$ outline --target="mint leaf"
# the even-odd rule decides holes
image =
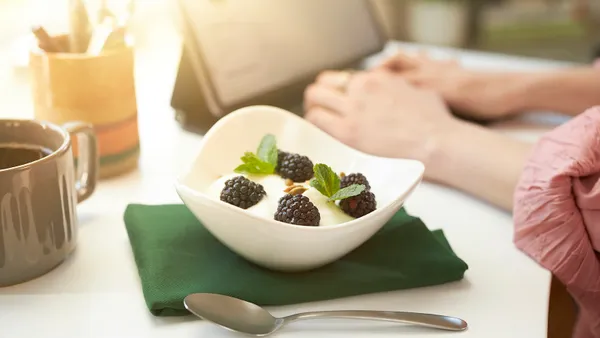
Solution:
[[[330,197],[334,195],[340,188],[340,179],[338,175],[328,166],[324,164],[318,163],[313,166],[314,177],[309,184],[316,189],[325,196]]]
[[[327,196],[327,192],[326,188],[316,179],[314,178],[310,180],[310,186],[314,187],[314,188],[322,194],[326,196]]]
[[[257,151],[258,158],[263,161],[272,164],[273,166],[277,166],[278,154],[275,137],[271,134],[266,134],[262,139]]]
[[[361,184],[354,184],[339,190],[336,193],[329,197],[329,200],[333,201],[336,200],[340,200],[351,197],[356,196],[363,192],[366,188],[365,185]]]
[[[245,152],[241,158],[242,164],[238,165],[233,171],[237,173],[258,174],[273,174],[277,165],[278,153],[275,137],[271,134],[266,134],[261,140],[256,153],[249,152]]]
[[[259,174],[272,174],[275,169],[275,165],[273,165],[260,159],[257,155],[251,152],[245,152],[241,159],[243,163],[234,169],[234,172],[238,173]]]

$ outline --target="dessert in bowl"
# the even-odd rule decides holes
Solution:
[[[244,258],[266,268],[282,271],[302,271],[316,268],[335,261],[361,245],[380,229],[397,212],[422,179],[424,168],[423,163],[413,160],[385,158],[368,155],[345,145],[298,116],[282,109],[268,106],[252,106],[237,110],[220,119],[203,137],[198,155],[186,172],[176,181],[176,190],[187,207],[219,241]]]

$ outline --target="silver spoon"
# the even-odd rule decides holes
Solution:
[[[252,303],[224,295],[203,293],[189,294],[184,300],[184,305],[188,311],[197,316],[229,330],[259,336],[265,336],[275,332],[293,321],[317,318],[342,318],[376,320],[413,324],[439,329],[453,331],[464,331],[467,327],[467,323],[459,318],[440,315],[404,312],[351,310],[310,312],[299,313],[281,318],[274,317],[266,310]]]

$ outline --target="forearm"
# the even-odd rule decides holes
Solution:
[[[532,145],[527,143],[516,140],[482,127],[464,122],[459,122],[456,128],[443,137],[425,161],[426,167],[425,179],[437,182],[466,192],[508,211],[512,211],[513,194],[523,166]]]
[[[554,111],[575,116],[589,108],[600,104],[600,71],[592,68],[578,68],[552,72],[548,72],[529,74],[518,74],[515,80],[515,86],[519,86],[519,92],[513,91],[511,100],[517,104],[516,109],[521,111],[542,110]]]

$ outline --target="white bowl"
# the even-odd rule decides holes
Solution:
[[[191,168],[177,180],[176,189],[182,200],[200,221],[219,241],[244,258],[268,269],[283,271],[299,271],[313,269],[335,261],[361,245],[380,229],[402,206],[407,197],[413,192],[422,179],[424,168],[423,163],[413,160],[385,158],[368,155],[347,146],[327,134],[297,115],[278,108],[267,106],[251,106],[232,112],[221,119],[206,133],[201,142],[199,153]],[[263,136],[268,133],[273,134],[280,149],[308,156],[315,163],[325,163],[338,172],[361,172],[367,177],[378,202],[377,210],[365,216],[337,225],[314,227],[297,226],[254,215],[242,209],[210,197],[206,193],[209,186],[222,175],[231,174],[245,151],[255,151]]]

